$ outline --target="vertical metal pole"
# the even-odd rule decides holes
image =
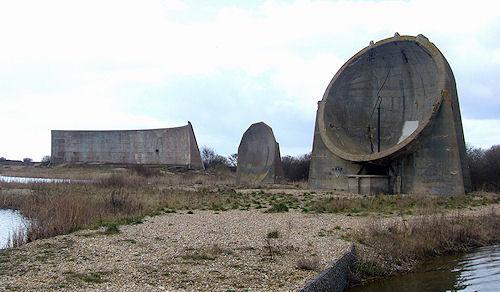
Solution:
[[[401,92],[402,104],[402,120],[404,123],[405,119],[405,97],[404,88],[404,84],[403,80],[400,80],[399,83]]]
[[[381,103],[381,99],[379,99],[379,103],[377,108],[378,112],[377,130],[377,144],[378,152],[380,152],[380,148],[381,142],[380,140],[381,136],[381,128],[380,130],[381,124],[381,109],[380,105]]]

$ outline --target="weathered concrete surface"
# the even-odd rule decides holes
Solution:
[[[309,181],[312,188],[327,188],[348,191],[348,175],[386,175],[390,177],[390,192],[402,193],[463,194],[470,186],[469,170],[465,160],[465,146],[455,81],[450,66],[437,47],[422,35],[415,37],[397,35],[393,38],[382,40],[363,49],[346,62],[333,78],[318,106]]]
[[[390,181],[388,176],[382,175],[348,175],[348,192],[353,193],[366,195],[381,194],[385,194],[390,192]]]
[[[251,125],[244,134],[240,143],[238,150],[237,177],[237,183],[244,185],[255,185],[263,183],[274,183],[282,177],[283,175],[279,145],[276,141],[272,130],[269,126],[262,122]]]
[[[203,169],[199,150],[191,123],[182,127],[146,130],[93,131],[70,131],[52,130],[52,141],[51,153],[52,163],[56,164],[67,163],[101,163],[124,164],[144,164],[178,166],[193,169]]]
[[[347,253],[342,256],[341,258],[336,261],[327,269],[322,272],[316,277],[307,283],[304,288],[299,290],[301,292],[317,292],[324,291],[341,292],[345,290],[349,284],[349,277],[351,268],[354,264],[356,260],[356,252],[354,244],[353,244]]]

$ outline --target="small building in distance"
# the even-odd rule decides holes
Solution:
[[[283,177],[283,171],[279,146],[275,139],[272,129],[268,125],[263,122],[259,122],[251,125],[244,134],[240,143],[238,150],[237,175],[237,184],[244,185],[250,185],[269,184],[276,183],[279,179]]]
[[[192,125],[189,121],[187,126],[170,128],[139,130],[80,131],[51,130],[51,158],[53,164],[77,163],[100,164],[129,164],[162,165],[190,169],[204,169]]]

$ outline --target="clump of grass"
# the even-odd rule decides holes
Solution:
[[[208,253],[202,252],[196,252],[194,253],[190,253],[180,256],[185,260],[203,261],[208,260],[214,260],[217,258],[213,255]]]
[[[125,187],[129,185],[130,184],[130,180],[129,179],[126,175],[117,173],[113,173],[113,174],[104,177],[97,181],[97,185],[104,187]]]
[[[431,215],[408,221],[403,220],[386,226],[379,224],[374,224],[352,236],[361,244],[358,261],[356,266],[355,273],[359,279],[366,279],[371,277],[386,276],[394,273],[410,271],[415,264],[435,256],[456,252],[463,252],[475,247],[500,243],[500,234],[498,230],[500,223],[500,215],[493,213],[475,217],[469,217],[462,215],[447,216],[443,215]]]
[[[270,230],[266,235],[264,242],[265,242],[264,246],[264,250],[268,253],[270,260],[274,260],[276,256],[276,255],[280,255],[282,252],[282,247],[281,232],[278,230]]]
[[[274,204],[265,212],[270,213],[279,213],[288,212],[289,210],[288,206],[284,203],[277,203],[279,204]]]
[[[318,271],[320,268],[320,258],[316,256],[307,257],[303,256],[305,257],[301,257],[296,263],[296,268],[303,270],[309,270]]]
[[[120,230],[118,224],[114,223],[108,223],[105,227],[105,233],[108,234],[115,234],[120,233]]]
[[[68,280],[72,280],[77,279],[87,283],[96,283],[94,284],[104,283],[105,281],[104,277],[105,273],[103,272],[98,272],[78,273],[70,271],[65,273]]]
[[[216,244],[209,247],[200,249],[188,249],[187,253],[180,257],[186,260],[203,261],[210,260],[214,260],[220,255],[224,254],[229,255],[233,254],[233,251],[229,249],[223,248]]]
[[[267,233],[266,238],[273,239],[279,238],[281,235],[279,231],[280,230],[272,230]]]
[[[102,273],[96,272],[92,272],[85,274],[81,275],[81,279],[85,282],[90,283],[101,283],[105,282],[102,276],[103,276]]]
[[[150,177],[160,176],[162,174],[161,173],[160,169],[156,168],[148,167],[143,165],[137,164],[132,167],[132,171],[136,174],[140,176],[149,178]]]

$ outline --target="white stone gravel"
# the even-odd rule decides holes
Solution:
[[[387,223],[394,220],[402,220],[400,216],[384,217],[360,217],[332,214],[308,214],[296,211],[284,213],[265,213],[261,210],[233,210],[224,212],[196,211],[192,214],[182,213],[166,214],[146,219],[142,224],[120,227],[121,233],[113,235],[103,234],[102,230],[84,230],[71,234],[33,242],[16,249],[0,252],[0,290],[42,291],[53,290],[120,291],[149,291],[182,290],[210,291],[245,290],[258,291],[297,290],[320,271],[306,271],[295,268],[299,258],[318,256],[321,260],[320,270],[326,268],[329,262],[336,260],[348,250],[350,243],[341,239],[342,235],[376,222]],[[460,211],[461,214],[470,215],[500,211],[499,204]],[[278,230],[280,238],[266,240],[268,232]],[[98,272],[100,283],[84,277]],[[273,259],[270,255],[269,246],[273,251]],[[449,211],[451,215],[459,211]]]
[[[303,286],[306,280],[316,275],[319,271],[305,271],[296,268],[296,262],[302,257],[318,256],[321,260],[321,268],[342,255],[351,243],[339,239],[340,234],[356,222],[365,221],[369,218],[352,218],[340,215],[324,214],[306,214],[299,212],[275,213],[264,213],[260,210],[243,211],[235,210],[217,213],[212,211],[196,211],[192,214],[167,214],[150,218],[141,224],[120,227],[121,233],[114,235],[103,235],[102,231],[88,230],[35,242],[7,252],[10,259],[1,265],[12,264],[13,270],[0,273],[0,289],[41,290],[67,289],[124,290],[229,290],[293,290]],[[86,275],[99,272],[103,283],[90,283],[74,275]],[[266,240],[268,231],[279,230],[280,238]],[[210,259],[196,257],[196,255],[210,255]],[[269,246],[273,249],[273,257],[270,256]]]

